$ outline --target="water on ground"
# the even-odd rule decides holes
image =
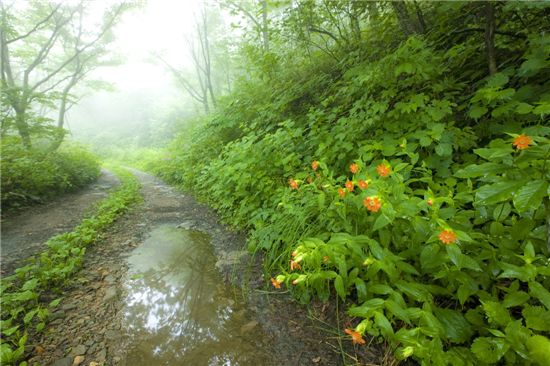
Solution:
[[[247,318],[248,312],[244,304],[238,301],[229,285],[225,283],[215,266],[216,258],[208,235],[198,231],[186,230],[170,225],[160,225],[153,229],[149,238],[133,251],[128,259],[129,269],[125,285],[127,295],[123,318],[123,326],[131,337],[127,365],[254,365],[270,365],[267,338],[256,321]]]

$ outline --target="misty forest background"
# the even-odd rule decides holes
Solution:
[[[141,90],[125,94],[108,94],[116,87],[97,77],[99,69],[112,69],[126,61],[114,45],[117,25],[146,5],[137,3],[117,3],[94,10],[91,2],[69,3],[28,1],[23,5],[1,0],[1,66],[2,210],[29,205],[93,181],[99,174],[101,160],[146,170],[193,194],[216,209],[226,224],[247,231],[249,250],[263,254],[267,285],[288,287],[300,302],[341,299],[355,321],[349,333],[355,342],[369,336],[389,349],[395,360],[410,359],[425,365],[547,364],[550,357],[550,199],[550,7],[547,2],[426,2],[422,1],[230,0],[200,2],[193,12],[191,32],[171,47],[184,54],[180,60],[165,52],[148,52],[147,61],[170,76],[178,90],[156,94]]]

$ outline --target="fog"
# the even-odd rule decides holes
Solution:
[[[185,36],[189,37],[193,31],[194,18],[201,0],[155,0],[144,3],[124,15],[123,19],[114,29],[115,40],[110,47],[119,64],[97,68],[89,75],[88,79],[105,82],[109,84],[106,90],[81,86],[76,93],[82,98],[68,111],[66,127],[73,139],[90,144],[97,150],[101,150],[101,145],[132,145],[141,146],[160,143],[163,136],[154,135],[156,130],[162,129],[165,134],[171,130],[167,124],[177,124],[198,112],[197,107],[185,92],[174,83],[173,77],[167,69],[155,59],[154,55],[159,54],[172,65],[179,68],[189,67],[189,56],[185,43]]]

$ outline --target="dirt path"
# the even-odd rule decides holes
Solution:
[[[58,233],[69,231],[78,224],[95,203],[108,195],[108,190],[119,184],[118,178],[109,171],[102,169],[101,174],[96,182],[82,189],[61,196],[45,204],[27,208],[3,219],[1,225],[1,249],[0,254],[1,270],[4,275],[11,274],[14,269],[20,265],[23,260],[41,251],[46,240]]]
[[[128,324],[128,283],[132,282],[128,269],[128,260],[146,241],[159,226],[195,230],[204,233],[210,237],[217,262],[215,266],[227,283],[233,291],[235,301],[246,304],[238,315],[245,318],[245,325],[240,327],[240,333],[229,336],[233,341],[248,336],[266,339],[257,339],[269,356],[269,361],[260,361],[259,365],[343,365],[337,337],[327,337],[326,331],[336,331],[329,323],[333,322],[335,309],[325,305],[315,305],[310,311],[291,302],[287,294],[267,296],[265,290],[271,291],[262,278],[258,261],[250,267],[250,259],[244,250],[245,236],[228,230],[217,222],[216,215],[205,206],[196,202],[191,196],[183,194],[145,173],[133,171],[140,181],[145,202],[129,214],[120,219],[98,244],[88,250],[82,270],[77,275],[71,286],[62,290],[63,301],[44,332],[31,337],[27,355],[30,365],[37,363],[44,365],[67,366],[80,364],[88,366],[109,365],[138,365],[169,364],[164,362],[150,363],[139,356],[145,351],[143,344],[135,342],[135,324]],[[157,297],[152,303],[165,313],[173,310],[178,304],[164,304]],[[202,364],[185,362],[181,359],[174,359],[170,364]],[[209,365],[226,365],[228,360],[219,359]],[[318,321],[311,320],[312,316],[327,321],[326,325]],[[51,300],[60,295],[51,294],[43,300]],[[346,352],[354,354],[354,348],[347,347]],[[146,307],[143,316],[152,315]],[[244,361],[229,364],[250,365]],[[181,324],[186,319],[178,319]]]

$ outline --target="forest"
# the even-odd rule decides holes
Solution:
[[[11,265],[9,248],[2,245],[1,324],[0,363],[17,365],[52,364],[67,357],[67,365],[137,364],[242,365],[550,365],[550,3],[543,1],[198,0],[178,10],[172,2],[0,0],[0,82],[2,226],[22,225],[25,216],[78,195],[111,171],[119,182],[65,232],[52,233],[40,248]],[[86,259],[106,243],[144,241],[154,223],[208,221],[212,214],[227,230],[244,234],[240,249],[249,260],[227,270],[234,293],[257,293],[290,312],[310,312],[299,323],[305,330],[312,319],[324,323],[312,335],[320,346],[303,346],[297,362],[290,353],[266,358],[219,341],[220,353],[204,361],[189,355],[212,340],[180,345],[169,362],[150,352],[140,360],[117,355],[110,347],[102,361],[87,345],[88,352],[73,352],[76,346],[57,353],[45,346],[57,311],[64,306],[83,274],[96,269]],[[186,12],[186,34],[176,43],[171,37],[185,28],[171,30],[162,47],[155,35],[135,41],[149,68],[159,70],[169,83],[154,91],[145,72],[130,75],[135,84],[126,91],[115,83],[115,74],[131,61],[118,42],[128,35],[119,30],[134,17],[140,29],[157,24],[144,21],[155,6]],[[309,333],[287,339],[254,315],[235,331],[266,354],[284,353],[289,341],[298,349]],[[201,223],[186,228],[210,233],[217,267],[234,252],[230,239],[216,240],[222,229],[201,229]],[[244,336],[249,328],[275,339],[272,346],[259,346]],[[195,201],[177,215],[170,206],[189,196]],[[140,239],[121,237],[124,225],[131,231],[144,230]],[[168,203],[155,211],[163,193]],[[133,274],[128,281],[141,281],[143,274]],[[183,260],[176,267],[192,266]],[[178,324],[195,321],[177,318]],[[197,216],[209,207],[212,213]]]

